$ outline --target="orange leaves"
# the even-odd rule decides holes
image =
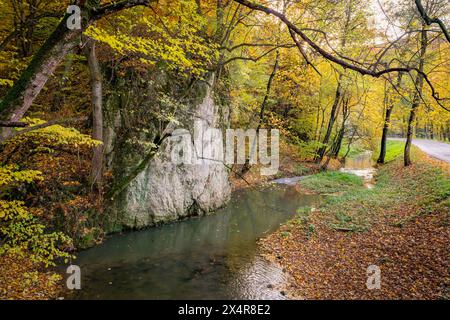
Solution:
[[[387,171],[387,176],[382,176],[383,181],[378,182],[379,193],[377,202],[372,198],[370,211],[371,227],[367,232],[341,232],[331,229],[325,222],[327,218],[333,218],[334,213],[340,208],[336,202],[323,208],[311,215],[311,221],[315,226],[314,235],[308,239],[305,234],[305,229],[290,222],[278,232],[259,242],[265,253],[272,260],[278,261],[294,278],[290,292],[291,296],[310,299],[440,299],[445,297],[446,289],[450,281],[448,273],[448,249],[450,234],[448,226],[448,195],[445,201],[444,179],[442,175],[449,177],[448,165],[438,165],[448,168],[443,170],[436,169],[436,162],[420,154],[415,165],[408,168],[402,168],[401,161],[393,163],[382,169]],[[366,271],[368,266],[375,264],[381,268],[381,290],[367,290],[366,285]],[[359,204],[348,197],[347,215],[352,216]],[[291,234],[288,238],[282,235],[287,231]],[[391,188],[401,190],[393,193]]]
[[[29,258],[23,258],[10,254],[1,256],[0,263],[0,300],[20,299],[33,300],[51,299],[56,297],[62,286],[61,282],[62,278],[58,275],[52,272],[42,271],[37,264],[33,263]]]

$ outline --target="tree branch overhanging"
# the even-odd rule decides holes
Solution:
[[[79,117],[77,118],[67,118],[50,120],[50,121],[40,124],[32,126],[24,122],[19,122],[14,125],[13,123],[9,123],[12,125],[7,126],[8,122],[2,122],[1,121],[0,126],[7,127],[24,127],[24,129],[17,131],[14,132],[9,135],[6,140],[11,139],[11,138],[33,131],[45,128],[54,125],[61,124],[74,123],[86,121],[88,120],[88,117]],[[1,142],[6,141],[4,140],[0,140]]]
[[[94,10],[92,13],[92,18],[93,20],[97,20],[107,15],[109,15],[120,11],[125,9],[130,8],[137,6],[147,6],[151,3],[157,1],[155,0],[122,0],[124,1],[114,2],[110,3],[103,6]]]
[[[0,121],[0,127],[14,128],[23,127],[27,127],[28,125],[28,124],[24,122],[6,121]]]
[[[6,121],[16,121],[20,120],[29,108],[57,67],[68,53],[72,52],[79,44],[79,39],[83,30],[76,29],[72,30],[67,28],[67,20],[70,14],[65,14],[55,29],[40,48],[34,55],[27,68],[0,102],[0,119]],[[107,15],[115,13],[125,9],[137,6],[148,5],[157,0],[123,0],[118,2],[114,2],[100,7],[91,9],[84,7],[81,9],[88,15],[88,20],[83,27],[86,28],[95,21]],[[8,137],[10,130],[3,130],[2,134],[3,138]]]
[[[260,60],[272,52],[277,50],[281,48],[292,48],[296,46],[292,44],[290,45],[277,45],[272,48],[268,50],[262,54],[256,57],[242,56],[238,56],[232,57],[225,61],[221,63],[222,66],[237,60],[241,60],[248,61],[256,62]]]
[[[278,18],[291,30],[300,37],[319,54],[324,58],[341,66],[346,69],[349,69],[357,72],[363,75],[367,75],[378,78],[388,73],[399,72],[405,72],[409,73],[414,71],[422,75],[431,90],[431,94],[440,107],[450,112],[450,108],[443,105],[441,101],[449,99],[440,98],[434,87],[426,74],[417,68],[413,67],[394,67],[381,70],[373,70],[373,68],[368,68],[362,67],[363,63],[357,63],[360,65],[356,65],[335,56],[325,50],[312,40],[298,27],[291,22],[284,14],[263,5],[254,3],[247,0],[233,0],[253,10],[260,11]]]
[[[323,76],[322,75],[318,69],[309,61],[308,57],[301,44],[296,37],[296,36],[292,30],[290,28],[289,30],[291,37],[295,43],[301,54],[305,60],[306,64],[311,66],[316,72],[319,76]]]

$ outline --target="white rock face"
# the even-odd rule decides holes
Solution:
[[[140,228],[164,222],[172,221],[191,216],[202,215],[224,206],[230,198],[231,190],[229,179],[229,171],[223,163],[191,164],[177,164],[171,161],[171,142],[166,140],[161,147],[158,154],[130,183],[124,191],[118,206],[120,221],[121,225],[130,228]],[[224,122],[223,110],[220,111],[214,102],[212,89],[208,88],[202,103],[193,109],[192,119],[187,119],[181,127],[190,131],[193,137],[194,121],[201,119],[215,128],[223,128]]]

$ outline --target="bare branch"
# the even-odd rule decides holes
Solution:
[[[243,43],[230,47],[220,47],[219,50],[225,50],[229,52],[231,52],[240,48],[245,47],[272,47],[279,46],[279,45],[271,43]],[[288,47],[292,47],[292,45],[290,44],[285,44],[282,46]]]
[[[92,19],[96,20],[101,18],[107,15],[115,13],[125,9],[143,5],[143,6],[147,6],[151,3],[157,1],[155,0],[122,0],[124,1],[115,2],[105,5],[93,11]]]
[[[431,90],[431,95],[442,108],[450,112],[449,108],[444,106],[441,101],[449,99],[441,99],[426,74],[417,68],[413,67],[394,67],[378,71],[371,68],[362,67],[363,63],[357,63],[358,65],[353,64],[341,58],[339,58],[328,52],[313,41],[299,28],[295,25],[283,14],[266,6],[254,3],[247,0],[233,0],[251,9],[263,12],[275,16],[279,19],[290,29],[298,35],[311,47],[324,58],[341,66],[346,69],[349,69],[357,72],[363,75],[368,75],[377,78],[388,73],[397,72],[409,72],[415,71],[422,75],[424,79],[427,83]]]
[[[322,76],[322,75],[319,71],[309,60],[301,44],[296,37],[296,36],[292,30],[290,28],[289,30],[291,37],[295,43],[301,54],[305,60],[308,66],[309,65],[320,75],[318,76]]]
[[[280,48],[292,48],[296,46],[294,45],[277,45],[279,46],[275,46],[261,55],[257,57],[249,57],[239,56],[233,57],[229,59],[222,63],[221,64],[221,65],[225,65],[229,63],[237,60],[241,60],[248,61],[256,62],[258,61],[272,52]]]
[[[12,128],[19,127],[27,127],[28,125],[27,123],[23,122],[4,121],[0,121],[0,127],[8,127]]]
[[[432,18],[429,17],[421,2],[421,0],[415,0],[416,5],[419,12],[422,18],[428,26],[434,23],[438,24],[448,42],[450,42],[450,35],[443,21],[436,17]]]

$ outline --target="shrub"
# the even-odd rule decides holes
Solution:
[[[0,255],[5,254],[14,254],[22,257],[26,255],[34,262],[38,263],[42,263],[47,266],[51,265],[55,265],[55,259],[60,258],[67,259],[71,256],[64,249],[71,246],[71,239],[60,232],[46,232],[46,227],[38,221],[39,210],[26,207],[23,201],[15,200],[7,200],[1,199],[0,204]],[[4,166],[0,168],[0,189],[4,195],[4,190],[43,179],[39,171],[31,170],[15,171],[13,166]]]

